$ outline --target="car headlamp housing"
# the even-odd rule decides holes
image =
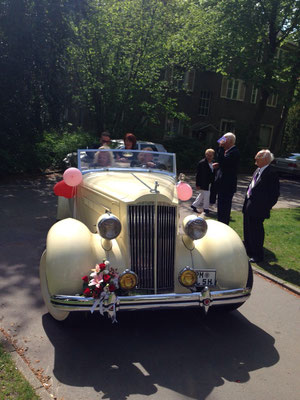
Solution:
[[[122,226],[120,220],[115,216],[109,213],[106,213],[100,217],[97,223],[97,227],[99,235],[107,240],[111,240],[115,238],[120,234]]]
[[[185,218],[183,222],[183,226],[185,234],[193,240],[197,240],[203,238],[205,235],[207,231],[207,222],[203,218],[195,216],[189,216]]]
[[[131,290],[135,288],[137,286],[138,282],[138,278],[136,274],[134,272],[127,269],[119,276],[119,286],[124,290]]]
[[[181,285],[185,287],[190,287],[195,286],[195,285],[197,281],[197,275],[195,271],[191,268],[189,267],[185,267],[185,268],[181,270],[178,276],[178,279]]]

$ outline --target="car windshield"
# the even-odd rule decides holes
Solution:
[[[108,149],[85,149],[78,150],[78,168],[84,173],[102,170],[119,170],[152,171],[167,174],[176,175],[176,167],[175,154],[171,153],[142,150]]]
[[[290,153],[286,154],[280,157],[281,158],[283,158],[295,160],[300,160],[300,153]]]

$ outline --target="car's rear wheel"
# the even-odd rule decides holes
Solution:
[[[62,321],[64,320],[69,316],[70,312],[57,309],[51,304],[47,281],[46,272],[46,252],[45,250],[41,258],[40,265],[40,283],[42,295],[43,299],[48,310],[52,317],[58,321]]]

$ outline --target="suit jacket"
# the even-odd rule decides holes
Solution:
[[[278,198],[280,194],[280,188],[279,179],[277,174],[270,165],[265,168],[253,187],[249,199],[246,195],[243,207],[243,213],[247,213],[249,216],[260,219],[270,218],[270,211],[273,206],[277,203]],[[257,168],[253,176],[258,172]]]
[[[216,175],[216,182],[215,182],[218,193],[227,194],[232,194],[236,192],[237,184],[237,175],[240,156],[239,152],[236,146],[234,146],[226,152],[223,147],[218,148],[217,160],[219,164],[219,168]]]
[[[197,166],[196,181],[196,186],[198,186],[203,190],[209,190],[209,186],[214,180],[214,171],[212,171],[206,158],[205,158],[200,161],[199,162]]]

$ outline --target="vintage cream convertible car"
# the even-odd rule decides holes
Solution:
[[[253,281],[252,271],[242,242],[234,230],[222,223],[192,215],[182,218],[177,192],[176,167],[175,155],[169,153],[108,150],[78,150],[78,167],[84,178],[76,190],[76,195],[70,199],[59,197],[58,208],[58,222],[51,227],[47,237],[46,249],[41,258],[40,273],[42,295],[50,314],[57,320],[65,320],[72,311],[90,311],[95,303],[95,297],[83,295],[83,276],[89,274],[96,264],[108,260],[118,273],[118,281],[114,306],[116,311],[167,308],[181,308],[196,307],[207,312],[211,307],[226,310],[234,310],[250,297]],[[103,306],[110,307],[110,303]]]

